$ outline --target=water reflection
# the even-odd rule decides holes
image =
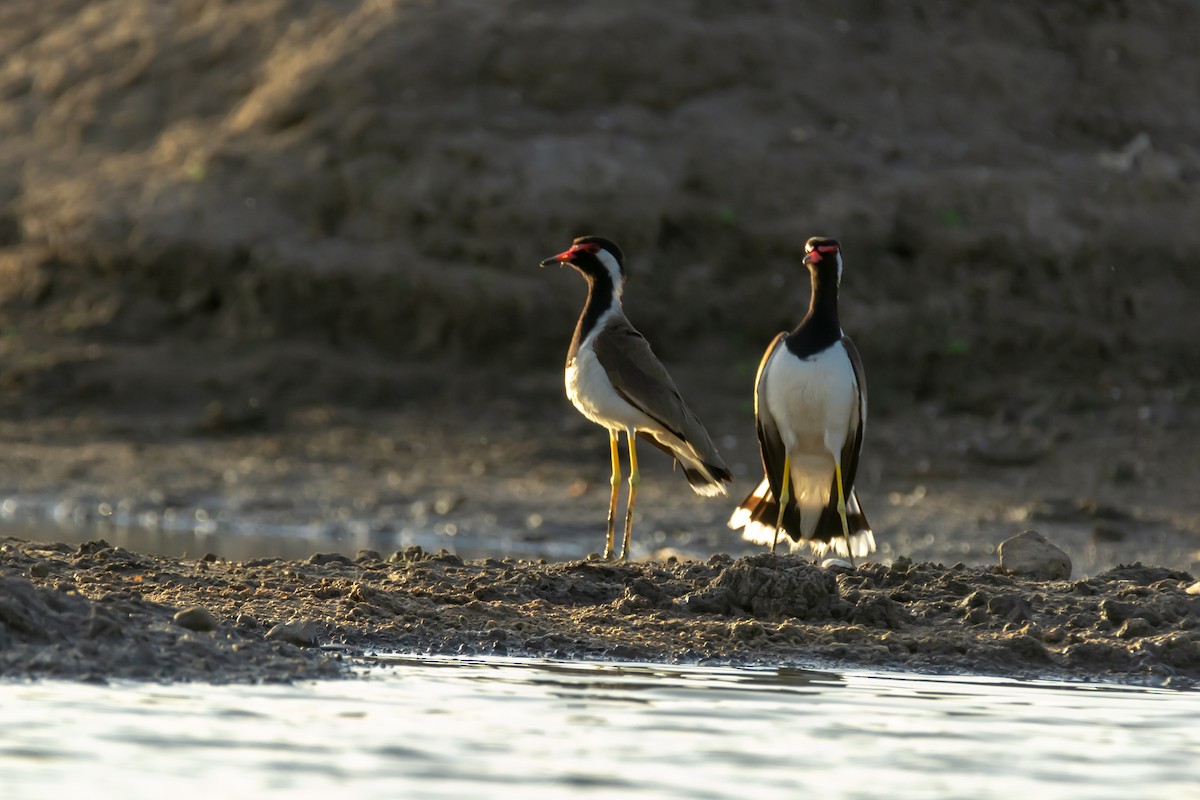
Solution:
[[[352,558],[361,550],[376,550],[384,555],[416,545],[432,553],[444,548],[466,559],[495,557],[572,559],[585,557],[587,549],[574,542],[523,542],[504,530],[490,529],[483,535],[459,534],[451,538],[432,529],[407,529],[403,531],[360,529],[353,530],[322,524],[271,524],[260,522],[224,521],[205,526],[195,526],[187,515],[174,522],[159,519],[152,524],[130,521],[56,519],[34,507],[19,515],[0,512],[0,534],[30,541],[78,544],[98,538],[131,551],[161,556],[198,558],[210,552],[225,559],[242,561],[258,558],[304,559],[315,553],[338,553]]]
[[[579,661],[570,662],[486,657],[470,659],[431,656],[379,655],[369,659],[382,666],[421,664],[432,669],[447,668],[458,670],[467,665],[476,668],[464,680],[500,683],[504,682],[573,689],[620,689],[624,691],[662,691],[669,686],[676,692],[693,687],[709,692],[716,686],[727,692],[756,691],[766,688],[795,693],[809,693],[844,683],[838,673],[789,667],[776,667],[759,669],[712,666],[669,665],[647,663]],[[533,676],[524,671],[513,672],[513,666],[534,670]],[[806,690],[799,690],[795,687],[812,687]]]
[[[7,798],[44,796],[48,787],[92,797],[126,797],[130,788],[195,795],[205,788],[234,786],[233,796],[289,796],[335,792],[426,798],[608,796],[655,798],[795,797],[814,792],[844,797],[1107,798],[1190,796],[1200,777],[1195,755],[1200,747],[1200,693],[1101,685],[786,669],[380,656],[361,680],[279,686],[152,686],[130,683],[101,687],[49,682],[0,684],[0,769]]]

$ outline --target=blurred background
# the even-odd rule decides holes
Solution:
[[[122,531],[147,548],[207,548],[216,533],[318,537],[332,547],[446,546],[460,551],[565,557],[601,548],[608,487],[607,439],[562,397],[561,365],[585,289],[576,274],[535,267],[584,232],[614,238],[628,255],[627,307],[735,467],[739,498],[758,478],[750,389],[763,347],[804,313],[809,286],[798,254],[811,234],[844,242],[843,322],[865,359],[872,406],[860,492],[886,559],[896,555],[986,562],[998,541],[1029,526],[1057,536],[1085,570],[1139,558],[1190,569],[1200,564],[1200,498],[1195,491],[1200,280],[1200,6],[1190,2],[1026,1],[972,6],[949,2],[630,2],[306,0],[7,0],[0,10],[0,528],[56,538]],[[701,501],[653,455],[635,537],[643,555],[740,551],[724,522],[734,501]]]

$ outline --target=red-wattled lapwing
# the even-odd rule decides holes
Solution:
[[[613,242],[597,236],[576,237],[569,249],[541,262],[541,266],[570,263],[588,281],[588,295],[568,353],[565,372],[566,394],[575,407],[586,417],[609,431],[612,463],[611,492],[604,558],[613,558],[616,511],[621,474],[617,435],[626,432],[630,465],[629,488],[621,560],[629,557],[634,506],[640,477],[636,452],[635,433],[677,460],[694,492],[708,497],[726,493],[723,483],[733,480],[701,422],[683,401],[675,384],[646,341],[622,313],[621,298],[625,277],[622,252]]]
[[[807,545],[817,558],[829,550],[852,560],[875,550],[874,537],[853,490],[867,414],[867,394],[862,365],[856,348],[840,327],[837,301],[843,262],[838,241],[814,236],[805,245],[805,259],[811,275],[811,299],[807,315],[792,333],[780,333],[766,350],[757,373],[755,395],[756,424],[765,478],[734,512],[728,526],[743,529],[743,538],[776,548],[781,530],[789,536],[793,550]]]

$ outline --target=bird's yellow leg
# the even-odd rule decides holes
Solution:
[[[835,471],[838,493],[838,510],[846,543],[848,556],[851,566],[855,567],[855,560],[851,545],[842,475],[840,463],[835,463]]]
[[[791,497],[790,464],[790,454],[785,454],[785,460],[782,479],[782,486],[779,499],[779,512],[776,525],[774,538],[771,549],[771,554],[775,553],[781,530],[782,530],[783,519],[786,507]]]
[[[629,492],[625,524],[623,545],[620,560],[627,560],[630,554],[631,534],[634,508],[640,477],[636,453],[636,432],[630,427],[627,431],[627,439],[631,471],[629,477]]]
[[[604,560],[610,560],[614,554],[615,522],[616,518],[619,488],[621,480],[621,471],[619,455],[619,447],[618,432],[610,430],[610,440],[612,471],[610,480],[611,488],[610,504],[607,521],[607,531],[606,546],[604,552]]]

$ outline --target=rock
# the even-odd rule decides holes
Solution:
[[[1186,593],[1190,595],[1200,595],[1200,580],[1191,585],[1186,588]]]
[[[331,564],[352,565],[353,561],[344,555],[337,553],[316,553],[307,559],[307,564],[317,566]]]
[[[287,622],[277,624],[270,629],[266,635],[266,639],[282,641],[304,647],[317,646],[321,628],[320,624],[310,620],[292,620]]]
[[[1062,550],[1050,542],[1037,531],[1028,530],[1001,543],[999,549],[1001,567],[1015,574],[1045,580],[1064,580],[1070,577],[1072,566],[1069,556]]]
[[[191,606],[176,613],[173,618],[175,624],[193,631],[214,631],[218,625],[216,618],[205,608],[201,606]]]

